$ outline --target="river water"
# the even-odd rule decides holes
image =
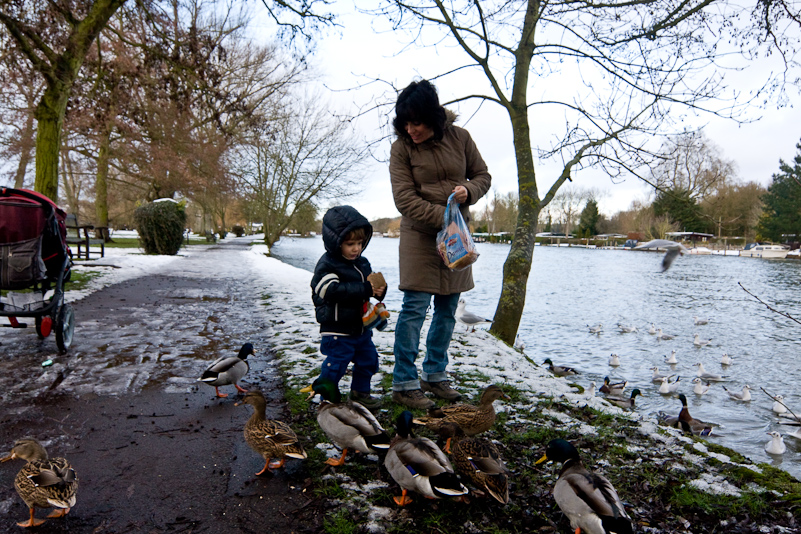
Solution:
[[[763,451],[771,430],[788,433],[798,428],[781,424],[771,409],[773,402],[760,388],[773,395],[783,395],[785,404],[801,417],[801,393],[797,386],[801,347],[801,325],[771,310],[743,290],[738,283],[772,307],[801,320],[801,263],[797,260],[769,260],[711,255],[679,257],[668,272],[660,273],[662,253],[570,247],[537,246],[535,252],[519,334],[528,355],[538,362],[550,357],[556,364],[573,366],[582,372],[575,381],[587,387],[592,380],[600,386],[605,376],[627,380],[645,394],[637,399],[637,412],[652,414],[662,410],[677,415],[681,406],[678,398],[660,395],[651,380],[653,366],[682,378],[679,392],[686,394],[692,416],[721,425],[710,439],[744,454],[755,461],[776,465],[801,478],[801,441],[785,436],[788,451],[778,458]],[[492,319],[502,285],[502,270],[510,245],[478,243],[479,258],[473,269],[476,288],[464,295],[469,311]],[[365,253],[375,271],[382,271],[389,284],[387,307],[398,311],[403,294],[398,291],[398,240],[379,237],[372,239]],[[324,249],[321,238],[284,238],[271,249],[274,257],[311,272]],[[699,361],[708,372],[726,375],[726,381],[713,386],[705,396],[693,395],[691,379],[695,377]],[[752,402],[732,401],[722,386],[740,393],[744,384],[751,385]],[[661,342],[647,332],[651,322],[675,339]],[[693,343],[695,333],[712,342],[698,349]],[[637,333],[620,333],[617,323],[638,327]],[[615,369],[608,364],[611,352],[618,355],[622,364]],[[664,360],[675,349],[678,363],[670,366]],[[732,366],[720,365],[724,352],[734,359]],[[694,316],[710,319],[708,325],[694,326]],[[600,335],[590,334],[588,326],[604,325]]]

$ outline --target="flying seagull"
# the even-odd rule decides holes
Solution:
[[[680,243],[668,240],[660,239],[655,239],[636,246],[633,250],[654,249],[662,248],[667,250],[662,262],[662,273],[668,270],[675,259],[680,253],[688,252],[689,250]]]

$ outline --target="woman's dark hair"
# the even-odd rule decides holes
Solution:
[[[439,103],[438,96],[435,88],[428,80],[423,80],[410,83],[400,94],[396,103],[396,116],[393,121],[393,125],[397,134],[401,138],[411,138],[406,131],[406,123],[415,122],[424,124],[434,130],[434,139],[442,139],[446,118],[445,110]]]

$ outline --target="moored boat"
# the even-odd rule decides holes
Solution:
[[[743,257],[770,258],[776,258],[781,259],[786,258],[790,248],[780,245],[758,243],[749,243],[744,249],[740,251],[739,255]]]

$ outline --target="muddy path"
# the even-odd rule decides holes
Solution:
[[[268,417],[279,418],[286,416],[281,383],[269,350],[269,312],[247,282],[253,275],[242,256],[248,243],[244,241],[195,248],[154,274],[114,284],[73,303],[77,322],[73,346],[67,355],[58,355],[52,338],[39,340],[32,330],[0,329],[0,451],[4,456],[18,437],[32,436],[43,442],[52,456],[65,456],[71,461],[79,477],[78,503],[66,518],[49,520],[36,531],[85,533],[148,532],[307,532],[319,530],[319,515],[302,462],[292,461],[274,475],[255,477],[264,461],[243,442],[242,429],[252,410],[248,405],[236,407],[233,387],[222,388],[232,396],[217,400],[213,388],[195,382],[206,365],[220,355],[235,354],[243,342],[252,341],[257,352],[242,386],[263,391],[268,400]],[[13,523],[25,519],[28,512],[12,486],[21,462],[5,462],[0,469],[0,532],[23,531]],[[121,260],[109,260],[106,268],[113,269]],[[54,365],[40,365],[51,358]]]

